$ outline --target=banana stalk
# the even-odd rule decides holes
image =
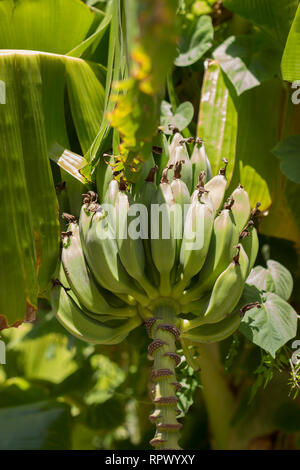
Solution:
[[[180,412],[177,407],[178,398],[176,396],[176,391],[180,388],[180,384],[177,382],[175,368],[180,364],[181,360],[180,356],[176,353],[176,341],[178,340],[180,332],[176,325],[176,309],[168,302],[162,302],[154,308],[154,316],[146,324],[149,336],[153,340],[148,347],[149,356],[153,359],[153,365],[151,373],[151,377],[153,384],[152,398],[155,408],[154,412],[149,417],[150,421],[154,423],[156,427],[156,433],[150,443],[157,450],[176,450],[181,449],[178,443],[179,437],[179,432],[182,426],[177,419]]]

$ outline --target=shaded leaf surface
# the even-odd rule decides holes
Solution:
[[[5,450],[64,450],[70,448],[70,417],[69,408],[66,404],[47,401],[0,409],[0,449]]]
[[[218,173],[223,164],[222,159],[224,157],[228,159],[229,163],[227,169],[227,179],[230,181],[233,171],[236,153],[237,125],[238,116],[234,96],[234,91],[230,90],[219,65],[216,61],[208,61],[206,64],[206,69],[202,89],[199,114],[198,119],[197,135],[204,140],[206,150],[212,169],[213,176]]]
[[[182,29],[181,35],[182,35],[179,45],[179,53],[175,60],[175,66],[185,67],[196,62],[211,48],[214,34],[214,30],[212,24],[211,16],[204,15],[193,21],[189,21]]]
[[[281,49],[284,47],[288,32],[298,5],[298,0],[273,0],[223,0],[223,3],[225,7],[249,20],[261,28],[273,38]]]
[[[283,79],[291,82],[300,79],[300,5],[299,5],[292,25],[290,30],[283,54],[281,66],[282,70]]]
[[[296,135],[288,137],[276,145],[276,146],[273,150],[273,152],[280,161],[280,168],[281,170],[287,178],[296,183],[300,184],[300,135]]]

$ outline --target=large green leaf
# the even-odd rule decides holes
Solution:
[[[276,163],[270,162],[273,171],[269,174],[269,178],[276,175],[275,184],[275,189],[272,196],[273,202],[269,212],[268,216],[263,219],[260,229],[266,235],[279,237],[294,241],[298,246],[300,238],[300,206],[299,202],[300,196],[300,186],[292,181],[287,179],[279,168],[275,174]],[[278,139],[271,148],[272,150],[278,141],[285,142],[287,138],[300,134],[300,106],[295,106],[292,100],[293,90],[282,89],[278,98],[281,102],[279,115],[278,128],[280,133]]]
[[[44,295],[49,285],[49,281],[55,270],[59,253],[59,227],[57,217],[58,210],[54,185],[48,156],[47,139],[44,120],[44,114],[41,84],[42,80],[39,57],[35,54],[29,56],[21,54],[14,57],[16,78],[18,89],[18,96],[23,154],[23,158],[31,207],[36,248],[39,289],[39,294]]]
[[[280,162],[280,168],[287,178],[292,181],[296,183],[300,184],[300,135],[297,135],[288,137],[276,145],[272,152],[279,158]]]
[[[92,24],[94,14],[84,3],[79,0],[7,0],[0,1],[0,16],[1,20],[0,37],[0,49],[24,49],[65,54],[84,40]]]
[[[295,81],[300,79],[300,5],[299,5],[292,25],[290,30],[283,54],[281,66],[282,70],[283,79],[290,81]]]
[[[109,0],[107,3],[106,13],[104,14],[98,10],[97,11],[101,20],[94,18],[94,22],[98,23],[96,30],[90,34],[90,35],[74,48],[67,54],[73,57],[77,57],[88,58],[92,56],[107,30],[110,24],[112,18],[112,14],[113,0]],[[91,10],[95,13],[96,10]]]
[[[0,409],[0,450],[65,450],[70,448],[70,426],[71,420],[69,406],[63,403],[58,403],[54,401],[43,401],[38,403],[9,407]]]
[[[6,272],[2,271],[0,316],[2,316],[1,326],[11,325],[25,318],[29,319],[37,304],[37,286],[36,275],[38,275],[38,296],[45,296],[56,267],[59,254],[59,231],[57,199],[50,167],[49,156],[60,164],[65,173],[61,176],[67,183],[67,190],[71,200],[71,211],[77,213],[81,203],[81,184],[74,179],[73,174],[85,182],[79,171],[84,162],[83,158],[68,150],[69,144],[65,113],[65,92],[68,87],[71,112],[77,131],[79,142],[84,150],[91,144],[98,130],[103,114],[104,93],[102,84],[103,76],[103,69],[80,59],[51,54],[27,51],[1,51],[0,56],[0,79],[5,83],[6,93],[6,104],[0,104],[1,128],[0,139],[1,145],[0,153],[4,175],[1,179],[1,188],[5,197],[1,203],[2,214],[1,223],[4,240],[0,247],[1,261],[7,268]]]
[[[179,45],[178,55],[175,60],[175,66],[185,67],[194,63],[197,61],[211,48],[214,34],[211,17],[205,15],[193,20],[187,20],[183,25],[181,33],[181,39]]]
[[[251,35],[231,36],[224,41],[213,53],[214,58],[219,62],[223,70],[227,75],[231,81],[238,95],[241,94],[247,90],[260,85],[261,83],[270,79],[279,74],[280,54],[270,41],[265,39],[265,35],[256,33]]]
[[[78,137],[83,153],[88,150],[99,130],[104,112],[104,88],[97,76],[101,70],[99,66],[89,64],[83,61],[74,61],[66,60],[66,67],[68,91],[72,114]]]
[[[268,352],[274,357],[278,349],[283,346],[286,342],[295,337],[297,330],[297,314],[290,304],[289,304],[280,297],[273,293],[266,293],[264,301],[261,304],[260,308],[254,307],[246,312],[241,322],[239,329],[248,339]]]
[[[216,61],[210,61],[206,63],[206,69],[203,83],[198,121],[197,135],[203,139],[209,159],[211,163],[213,174],[217,174],[223,165],[222,160],[223,156],[228,159],[229,163],[227,171],[227,177],[230,182],[234,166],[236,154],[237,122],[237,113],[234,90],[229,87],[228,82],[224,76],[219,65]]]
[[[18,107],[18,92],[14,68],[13,56],[5,55],[0,68],[0,78],[6,85],[6,104],[0,104],[0,158],[2,175],[0,181],[1,196],[0,201],[1,214],[0,223],[1,236],[0,253],[0,262],[1,266],[0,273],[0,329],[21,321],[25,318],[29,320],[37,306],[36,259],[34,241],[34,232],[30,200],[23,158],[21,125]]]
[[[271,154],[271,150],[277,141],[278,129],[278,123],[280,108],[280,94],[281,86],[280,82],[276,80],[272,80],[242,94],[239,99],[238,106],[238,132],[236,146],[236,163],[234,175],[230,189],[234,189],[238,183],[242,184],[248,192],[252,207],[254,207],[257,201],[261,203],[261,210],[265,210],[271,206],[273,195],[276,195],[276,182],[278,178],[279,168]]]
[[[296,11],[298,4],[298,0],[235,0],[223,0],[224,6],[249,20],[266,32],[275,40],[277,45],[282,49],[284,47],[288,32]]]

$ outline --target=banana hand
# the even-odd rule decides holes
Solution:
[[[217,279],[213,288],[208,306],[202,318],[191,320],[190,325],[191,328],[198,326],[205,323],[216,323],[221,321],[230,313],[231,313],[237,304],[243,292],[249,264],[248,258],[242,246],[237,245],[238,252],[237,254],[227,268]]]
[[[86,315],[79,307],[63,287],[58,285],[53,287],[51,294],[51,304],[57,318],[64,328],[65,328],[74,336],[84,341],[97,344],[116,344],[122,342],[131,331],[142,323],[141,319],[138,315],[128,320],[124,320],[122,326],[119,319],[116,324],[112,321],[110,326],[95,320]]]
[[[194,343],[212,343],[221,341],[232,335],[238,328],[240,324],[241,318],[237,312],[225,318],[221,321],[217,323],[211,324],[204,324],[200,326],[196,327],[192,329],[189,328],[189,322],[186,320],[183,321],[182,331],[181,336],[184,340],[188,340]]]

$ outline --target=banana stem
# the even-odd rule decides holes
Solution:
[[[165,273],[160,273],[160,293],[165,297],[169,296],[171,292],[171,291],[170,272],[163,272]]]
[[[235,399],[224,376],[223,368],[220,362],[219,353],[217,344],[203,344],[196,345],[199,355],[197,362],[200,368],[200,375],[203,388],[203,394],[207,409],[213,438],[213,448],[220,450],[236,449],[239,448],[236,441],[234,431],[231,423],[236,407]]]
[[[148,349],[149,355],[154,361],[151,377],[154,385],[153,396],[153,401],[155,406],[155,410],[149,418],[156,426],[156,433],[150,444],[158,450],[166,449],[173,450],[181,449],[178,443],[179,437],[179,431],[182,426],[177,420],[178,415],[180,412],[177,408],[177,402],[176,391],[180,388],[180,384],[176,380],[175,368],[180,362],[180,357],[176,352],[176,340],[179,336],[179,331],[175,326],[176,313],[172,306],[165,304],[156,307],[154,311],[154,318],[151,318],[146,324],[149,335],[153,340]]]
[[[158,290],[149,282],[145,276],[142,278],[137,280],[146,293],[147,295],[150,299],[154,299],[158,297]]]

